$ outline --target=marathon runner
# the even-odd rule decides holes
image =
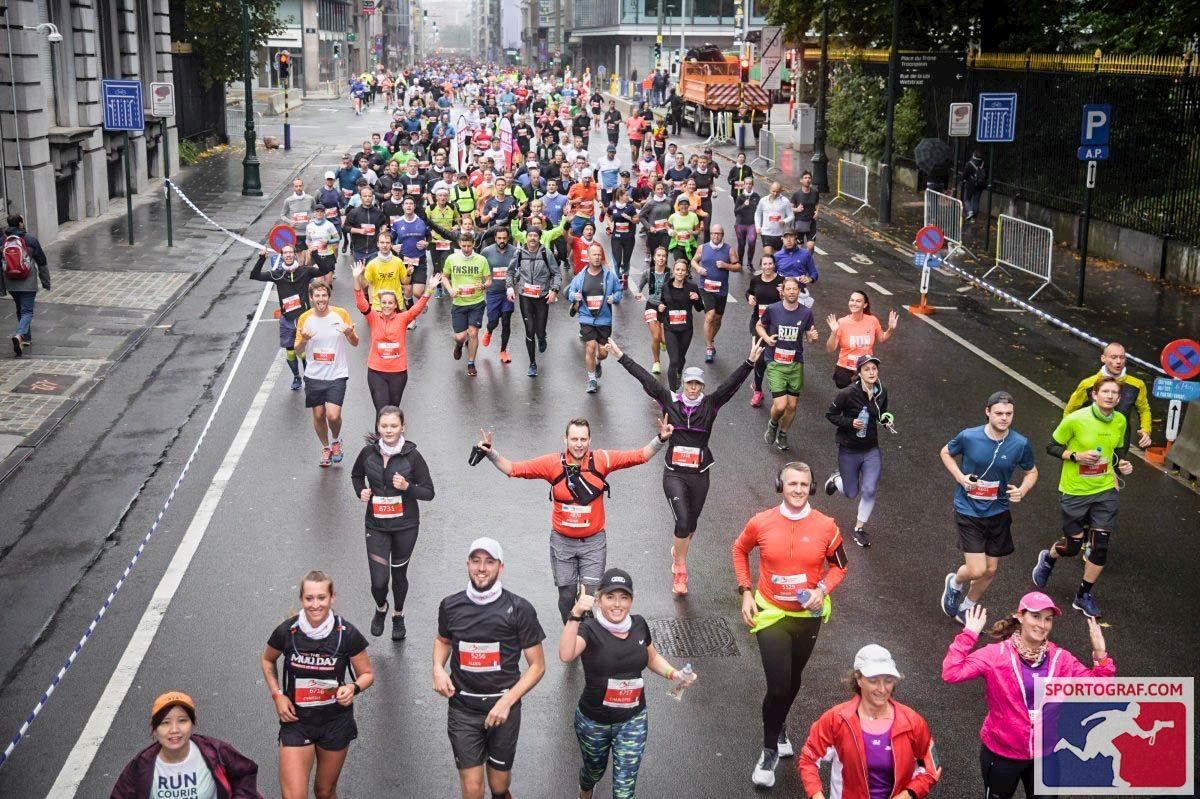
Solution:
[[[425,309],[428,302],[428,295],[423,296],[408,310],[399,313],[399,296],[390,288],[379,292],[379,311],[373,311],[362,289],[362,268],[357,264],[354,269],[355,296],[356,306],[366,319],[370,330],[371,340],[367,363],[367,383],[376,412],[388,405],[400,406],[407,382],[407,357],[406,336],[410,325]],[[440,284],[442,275],[436,275],[435,286]]]
[[[988,711],[980,732],[980,764],[986,799],[1011,799],[1020,783],[1026,797],[1034,797],[1034,721],[1036,717],[1036,680],[1069,677],[1112,678],[1117,669],[1108,654],[1100,624],[1093,618],[1087,618],[1093,665],[1090,669],[1069,652],[1048,640],[1055,620],[1062,613],[1049,596],[1037,591],[1023,595],[1016,612],[995,622],[987,633],[995,642],[971,651],[987,623],[987,611],[979,604],[965,613],[965,628],[951,642],[942,664],[942,680],[949,684],[983,678]]]
[[[280,255],[273,257],[270,269],[265,274],[263,268],[270,252],[265,248],[261,250],[257,261],[250,274],[250,279],[263,282],[271,282],[275,284],[279,305],[279,346],[285,350],[286,361],[293,375],[291,390],[298,391],[302,386],[297,354],[295,350],[296,334],[296,320],[310,307],[309,290],[312,281],[333,270],[330,262],[320,263],[316,266],[303,266],[296,260],[294,247],[289,245],[283,247]]]
[[[357,696],[374,684],[374,674],[367,650],[368,642],[354,626],[333,612],[334,587],[332,578],[322,571],[311,570],[301,580],[299,594],[302,612],[285,620],[271,633],[261,658],[262,673],[279,719],[279,776],[282,799],[306,799],[310,794],[309,783],[315,762],[316,772],[312,790],[317,796],[334,797],[350,743],[358,734],[352,706]],[[277,673],[276,663],[283,655],[282,680]]]
[[[875,344],[888,341],[898,326],[899,317],[896,311],[890,311],[888,317],[888,328],[884,330],[876,316],[871,312],[870,301],[865,291],[858,289],[852,291],[848,302],[849,314],[838,319],[834,314],[827,314],[826,322],[830,330],[830,335],[826,342],[826,350],[831,353],[838,352],[837,364],[833,374],[834,383],[840,390],[851,384],[856,378],[856,365],[859,358],[866,355],[874,355]]]
[[[388,590],[390,580],[392,595],[392,641],[400,641],[406,637],[404,605],[408,590],[407,569],[418,537],[420,516],[418,501],[431,501],[434,497],[434,487],[427,464],[413,442],[405,437],[404,411],[394,405],[386,405],[377,410],[375,434],[369,435],[352,468],[351,479],[356,496],[365,504],[366,547],[372,595],[376,605],[371,623],[371,635],[381,637],[389,607]]]
[[[1045,588],[1059,557],[1073,557],[1086,547],[1083,577],[1071,606],[1092,619],[1104,615],[1092,596],[1092,590],[1106,564],[1111,535],[1115,533],[1120,485],[1113,469],[1127,476],[1134,469],[1127,457],[1126,417],[1115,410],[1122,392],[1121,382],[1107,375],[1097,379],[1091,390],[1092,404],[1066,415],[1053,433],[1047,452],[1063,461],[1059,484],[1063,536],[1051,548],[1040,551],[1032,578],[1036,587]]]
[[[565,624],[559,640],[559,657],[563,663],[582,661],[585,684],[574,715],[574,727],[583,762],[579,773],[580,799],[592,799],[594,789],[604,775],[611,754],[613,765],[613,799],[632,799],[648,736],[648,717],[643,674],[646,669],[676,684],[680,691],[699,677],[676,669],[655,649],[646,618],[630,613],[633,600],[633,580],[627,572],[616,568],[605,571],[596,596],[581,594]]]
[[[706,343],[705,363],[712,363],[716,355],[715,338],[720,329],[728,300],[730,272],[741,272],[742,267],[737,255],[724,239],[724,228],[715,223],[710,230],[710,240],[701,246],[691,260],[692,268],[700,282],[702,302],[705,310],[704,328]]]
[[[339,212],[337,206],[325,206],[318,201],[314,207],[313,216],[306,226],[304,239],[308,250],[309,262],[328,269],[325,278],[327,285],[332,285],[341,237]]]
[[[749,321],[750,335],[755,338],[759,337],[755,326],[768,307],[781,300],[780,288],[784,279],[775,270],[774,256],[765,253],[760,259],[758,274],[752,276],[745,297],[751,309]],[[759,359],[754,366],[753,391],[750,402],[751,407],[760,407],[763,400],[763,379],[766,368],[766,359]]]
[[[639,208],[639,214],[646,236],[646,250],[651,255],[660,248],[667,248],[671,242],[671,235],[668,229],[668,221],[673,212],[673,204],[666,192],[666,184],[661,180],[655,180],[651,197]]]
[[[409,194],[402,201],[403,216],[391,222],[391,234],[403,263],[406,274],[404,289],[405,306],[411,305],[414,299],[419,299],[424,296],[428,278],[427,255],[431,233],[429,225],[416,214],[420,204],[418,200]]]
[[[482,339],[482,346],[486,348],[490,346],[492,335],[497,326],[501,326],[501,335],[499,361],[506,365],[512,361],[507,349],[511,333],[511,318],[516,304],[508,297],[507,281],[509,270],[515,254],[515,248],[509,247],[510,231],[506,228],[499,228],[494,233],[494,243],[484,248],[480,254],[488,261],[491,272],[491,281],[485,296],[487,319],[487,326]]]
[[[754,223],[762,240],[765,252],[769,247],[771,254],[782,248],[784,231],[790,229],[794,218],[793,207],[788,198],[781,193],[782,189],[779,181],[770,183],[769,194],[761,199],[755,212]]]
[[[451,254],[446,260],[443,270],[447,291],[452,298],[451,322],[455,344],[453,354],[455,360],[460,360],[465,346],[468,354],[467,375],[472,377],[477,375],[475,360],[478,347],[478,330],[482,326],[485,307],[484,290],[490,286],[492,281],[490,267],[486,258],[474,252],[475,240],[474,234],[464,231],[459,235],[459,251]]]
[[[1137,430],[1137,445],[1143,449],[1151,445],[1152,416],[1148,400],[1147,387],[1143,381],[1127,373],[1126,366],[1126,352],[1124,346],[1116,342],[1111,342],[1103,348],[1100,358],[1102,366],[1099,372],[1082,380],[1071,395],[1064,409],[1064,417],[1091,403],[1090,391],[1100,378],[1107,376],[1117,379],[1120,387],[1120,396],[1116,408],[1126,419],[1126,448],[1132,443],[1134,431]]]
[[[345,228],[349,234],[349,239],[353,260],[367,262],[374,257],[377,251],[376,245],[378,233],[387,229],[387,216],[375,205],[373,190],[365,186],[358,192],[362,203],[349,209],[346,214]]]
[[[643,391],[655,401],[671,423],[673,430],[666,452],[662,479],[663,489],[674,519],[672,554],[673,593],[685,596],[688,592],[687,554],[707,498],[710,478],[709,471],[715,461],[708,444],[720,409],[731,401],[764,351],[758,339],[752,341],[748,357],[710,394],[705,394],[705,376],[699,367],[689,367],[683,371],[683,391],[670,391],[624,352],[610,339],[606,346],[610,354],[641,384]]]
[[[341,408],[344,401],[349,372],[347,346],[358,346],[359,340],[349,315],[343,308],[330,305],[330,290],[325,284],[314,283],[310,288],[311,308],[302,313],[296,323],[295,351],[302,358],[307,350],[311,355],[304,367],[305,406],[312,410],[313,427],[322,446],[322,454],[319,466],[326,467],[343,460],[343,451],[340,434],[342,424]]]
[[[766,383],[773,396],[770,418],[763,440],[783,452],[789,449],[787,433],[795,416],[799,393],[804,383],[803,352],[803,337],[813,342],[818,338],[811,311],[799,302],[800,282],[794,277],[784,279],[780,287],[781,301],[768,306],[756,324],[756,333],[768,345],[764,356],[768,363],[765,374]]]
[[[650,268],[642,271],[637,280],[635,297],[639,302],[645,300],[644,318],[651,335],[651,351],[652,361],[651,372],[656,375],[661,373],[660,353],[665,347],[663,325],[659,318],[659,307],[662,302],[662,290],[671,277],[667,269],[668,257],[666,249],[661,246],[653,251],[653,261]]]
[[[783,466],[775,478],[775,488],[783,497],[780,505],[753,515],[732,545],[733,568],[742,602],[741,617],[756,637],[767,685],[762,705],[763,730],[762,751],[750,778],[759,787],[773,787],[778,759],[795,753],[786,731],[787,716],[801,686],[802,673],[814,649],[822,621],[829,619],[832,607],[829,595],[845,577],[847,564],[842,538],[834,520],[809,505],[813,481],[810,466],[801,462],[791,462]],[[759,575],[756,589],[752,587],[749,554],[756,547],[759,551]]]
[[[591,430],[588,420],[576,417],[567,423],[564,434],[564,450],[525,461],[513,462],[498,453],[493,445],[493,433],[481,430],[482,438],[477,446],[495,467],[509,477],[544,480],[550,483],[551,513],[550,556],[552,573],[558,592],[558,608],[565,623],[581,587],[596,587],[605,569],[606,543],[604,498],[610,491],[607,478],[612,472],[645,463],[659,451],[674,432],[666,416],[660,420],[657,436],[639,450],[590,450]]]
[[[514,254],[506,280],[506,290],[509,301],[519,300],[525,335],[525,342],[530,363],[527,373],[528,377],[536,377],[538,373],[536,354],[547,349],[547,324],[550,304],[557,301],[562,282],[562,272],[551,253],[542,243],[542,231],[534,225],[525,233],[523,245]]]
[[[812,185],[812,173],[805,169],[800,178],[800,185],[793,193],[790,198],[794,214],[793,227],[808,250],[815,249],[815,242],[819,201],[819,192]]]
[[[530,602],[504,588],[500,579],[505,565],[502,546],[492,538],[479,538],[470,544],[467,561],[468,583],[466,589],[442,599],[438,612],[438,630],[433,649],[433,691],[448,698],[447,730],[458,772],[462,799],[483,799],[485,778],[492,799],[510,799],[511,775],[520,731],[522,698],[540,681],[545,672],[543,644],[545,634]],[[525,655],[527,670],[520,672],[520,656]]]
[[[361,285],[369,299],[373,310],[380,311],[379,294],[385,291],[391,292],[401,303],[399,307],[403,307],[404,291],[410,282],[407,264],[392,250],[393,240],[392,234],[385,230],[376,235],[377,254],[364,264],[356,261],[352,270],[361,274]]]
[[[627,188],[619,187],[612,192],[613,200],[607,207],[607,232],[611,238],[611,245],[617,273],[623,288],[627,288],[632,258],[636,242],[636,225],[640,221],[637,209],[629,199],[629,192]]]
[[[703,311],[703,305],[698,288],[689,278],[690,272],[688,262],[682,258],[674,262],[671,279],[663,286],[659,307],[659,320],[663,326],[668,357],[668,385],[672,391],[679,391],[688,351],[693,335],[694,327],[692,310]]]
[[[1002,390],[989,395],[985,407],[986,424],[962,430],[943,447],[940,453],[942,462],[957,484],[953,501],[960,548],[965,563],[945,578],[941,606],[945,614],[963,623],[966,611],[977,604],[994,579],[1001,559],[1015,551],[1011,530],[1010,503],[1020,503],[1033,488],[1039,476],[1032,449],[1026,437],[1012,429],[1015,407],[1013,397]],[[1012,474],[1018,467],[1025,473],[1019,486],[1012,483]],[[962,460],[961,467],[956,460],[960,455]]]
[[[686,197],[680,196],[675,204],[676,211],[668,217],[666,226],[670,239],[668,250],[674,258],[682,258],[690,262],[694,255],[696,248],[696,237],[700,224],[699,217],[690,210],[691,206],[690,202]]]
[[[308,254],[305,242],[307,226],[315,211],[315,198],[304,191],[303,179],[297,178],[292,181],[293,193],[284,199],[281,211],[281,219],[283,223],[291,226],[296,236],[296,251],[302,264],[308,265]]]
[[[622,301],[623,291],[620,281],[608,265],[603,247],[593,243],[588,249],[589,264],[576,275],[569,286],[567,295],[569,300],[576,304],[580,329],[580,337],[585,346],[585,365],[587,372],[587,393],[598,392],[603,360],[608,356],[602,348],[612,335],[613,317],[613,307]]]
[[[734,189],[733,204],[734,202],[735,232],[738,259],[750,264],[754,262],[758,234],[755,225],[755,216],[761,197],[754,189],[754,180],[751,175],[733,183]],[[737,172],[736,166],[730,173],[731,180]]]

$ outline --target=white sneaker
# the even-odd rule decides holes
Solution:
[[[764,787],[773,787],[775,783],[775,770],[779,757],[778,753],[764,748],[751,776],[752,783],[757,786]]]
[[[792,757],[794,754],[794,748],[787,735],[786,731],[781,731],[778,741],[778,748],[777,750],[779,757]]]

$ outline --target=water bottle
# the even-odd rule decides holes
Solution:
[[[802,589],[797,595],[796,599],[797,603],[803,606],[807,605],[811,598],[811,592],[807,589]]]
[[[695,678],[695,673],[690,662],[688,662],[680,673],[683,678],[679,683],[672,680],[673,684],[667,694],[676,701],[681,701],[683,692],[691,683]]]
[[[855,432],[858,438],[865,438],[867,434],[867,429],[869,425],[870,416],[866,406],[864,405],[860,410],[855,420],[863,423],[863,427]]]

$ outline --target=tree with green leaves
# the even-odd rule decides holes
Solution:
[[[243,79],[244,55],[242,47],[242,6],[247,5],[250,23],[250,45],[252,53],[266,45],[271,36],[281,32],[283,28],[276,16],[280,0],[172,0],[185,5],[182,30],[172,30],[172,41],[192,43],[193,51],[201,60],[201,79],[207,87],[215,83],[227,83]]]
[[[864,154],[872,161],[878,162],[882,156],[884,141],[884,121],[886,113],[886,81],[882,77],[866,73],[858,65],[850,64],[837,67],[831,75],[827,127],[829,144],[840,149]],[[921,135],[924,124],[920,94],[910,89],[905,89],[897,102],[894,126],[894,151],[897,158],[911,158]]]

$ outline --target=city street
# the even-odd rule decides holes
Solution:
[[[278,796],[275,716],[258,660],[273,627],[298,608],[298,578],[313,567],[334,575],[337,612],[366,633],[372,612],[360,503],[350,484],[350,466],[374,420],[366,382],[367,327],[353,306],[350,261],[339,262],[333,303],[349,310],[364,341],[354,353],[344,416],[345,462],[323,470],[302,392],[292,392],[278,342],[274,288],[247,279],[254,253],[237,245],[161,322],[185,340],[183,350],[151,348],[112,368],[86,404],[136,403],[142,423],[179,432],[150,446],[134,428],[113,430],[107,447],[70,466],[64,454],[35,452],[21,474],[55,482],[107,474],[136,490],[94,494],[87,507],[20,508],[26,526],[71,532],[81,548],[108,537],[104,550],[68,588],[54,575],[52,550],[25,564],[0,559],[0,597],[10,617],[0,698],[0,732],[6,745],[68,656],[154,521],[202,434],[204,438],[145,553],[83,652],[0,774],[0,796],[106,797],[124,764],[149,741],[148,708],[158,693],[177,688],[196,698],[200,731],[225,739],[259,763],[259,790]],[[1016,397],[1015,428],[1030,438],[1042,476],[1034,492],[1013,510],[1016,550],[983,600],[992,619],[1011,612],[1029,584],[1036,554],[1059,535],[1058,464],[1044,450],[1075,382],[1097,369],[1095,348],[935,274],[932,318],[912,315],[918,271],[896,250],[828,223],[817,240],[820,279],[812,288],[821,341],[805,347],[806,380],[786,454],[762,443],[767,410],[751,408],[748,385],[722,410],[715,433],[712,489],[690,557],[690,595],[672,597],[669,551],[673,520],[661,489],[662,459],[614,474],[608,508],[608,564],[629,570],[637,584],[633,611],[648,618],[659,649],[678,665],[691,661],[701,680],[676,704],[661,679],[646,675],[651,736],[638,784],[639,796],[760,797],[748,779],[760,750],[763,676],[755,641],[741,621],[729,546],[750,516],[779,502],[773,483],[780,465],[799,458],[813,466],[816,507],[850,531],[857,503],[818,490],[837,462],[833,427],[823,416],[835,391],[824,317],[845,314],[848,293],[865,286],[877,316],[900,310],[899,332],[877,350],[898,434],[881,437],[884,466],[869,550],[848,544],[848,576],[838,589],[787,725],[797,749],[820,712],[849,696],[841,684],[859,647],[872,642],[889,648],[905,676],[895,695],[927,718],[946,769],[934,796],[961,798],[979,793],[978,733],[985,709],[981,682],[947,686],[940,679],[941,661],[959,626],[939,610],[943,577],[960,564],[951,499],[954,486],[937,452],[959,429],[982,424],[985,397],[1002,388]],[[451,357],[450,300],[432,301],[408,340],[407,434],[429,462],[437,495],[422,507],[421,532],[409,571],[408,640],[369,639],[376,684],[354,702],[360,737],[350,748],[339,797],[456,797],[459,783],[445,732],[446,701],[431,690],[430,662],[439,600],[464,587],[467,544],[489,534],[505,546],[504,587],[532,601],[546,634],[547,675],[525,700],[512,792],[515,797],[575,797],[580,756],[570,722],[583,681],[581,668],[557,659],[558,620],[547,552],[549,509],[545,483],[508,480],[486,462],[472,469],[466,460],[482,426],[495,430],[496,449],[514,461],[560,449],[567,419],[589,418],[595,447],[641,448],[656,429],[655,406],[618,363],[606,362],[598,394],[587,394],[577,324],[563,303],[552,306],[548,349],[530,380],[519,313],[513,318],[512,364],[498,361],[499,333],[480,355],[475,379]],[[1200,575],[1186,531],[1200,529],[1200,495],[1138,458],[1121,494],[1120,522],[1096,597],[1106,613],[1108,647],[1121,676],[1193,675],[1200,652],[1192,588]],[[302,174],[308,186],[389,119],[378,107],[356,119],[344,101],[316,101],[294,115],[296,140],[321,148]],[[748,347],[747,273],[735,275],[715,364],[705,365],[699,324],[688,364],[704,366],[711,390],[745,357]],[[1064,561],[1046,590],[1065,609],[1052,638],[1089,661],[1085,617],[1069,608],[1082,565]],[[614,337],[631,357],[649,367],[649,335],[631,291],[615,315]],[[804,796],[792,759],[784,759],[771,796]],[[733,219],[723,164],[716,218],[732,233]],[[244,235],[262,240],[277,215],[278,202]],[[21,609],[34,600],[55,610],[51,621]],[[85,436],[86,412],[57,436]],[[1161,443],[1165,404],[1154,400],[1156,443]],[[1158,352],[1138,345],[1130,352],[1155,362]],[[603,135],[591,138],[592,158],[603,155]],[[643,268],[640,239],[633,271]]]

